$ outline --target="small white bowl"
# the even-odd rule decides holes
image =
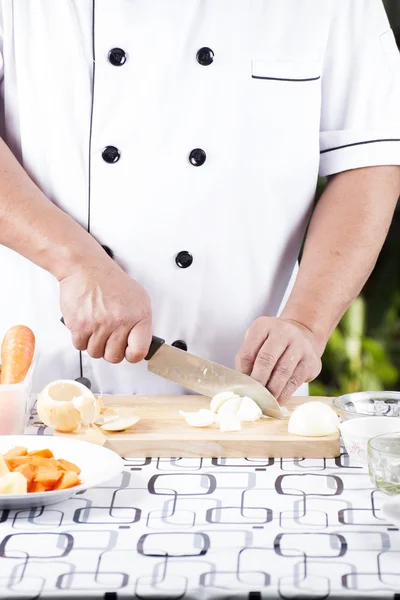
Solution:
[[[364,466],[368,466],[368,458],[367,445],[370,438],[387,433],[400,432],[400,419],[383,417],[376,416],[374,417],[366,417],[356,418],[342,422],[340,425],[340,432],[347,451],[353,463],[360,464]]]

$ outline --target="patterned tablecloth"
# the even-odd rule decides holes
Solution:
[[[350,464],[344,452],[337,460],[193,459],[126,459],[122,476],[102,487],[90,490],[66,502],[43,509],[0,512],[0,598],[80,598],[84,599],[155,598],[175,599],[242,598],[256,599],[269,598],[299,599],[348,598],[400,599],[400,531],[382,518],[380,508],[387,497],[373,489],[366,471]]]

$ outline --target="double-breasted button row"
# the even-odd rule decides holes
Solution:
[[[115,47],[110,50],[108,54],[108,59],[111,64],[116,67],[121,66],[125,64],[127,60],[127,56],[125,50],[119,47]],[[196,59],[199,64],[203,66],[208,66],[212,64],[214,60],[214,53],[212,49],[208,47],[202,47],[197,51],[196,55]]]
[[[116,47],[110,50],[108,54],[108,59],[111,64],[116,67],[124,65],[126,63],[127,57],[126,52],[122,48]],[[202,47],[197,51],[196,55],[196,59],[199,64],[203,66],[208,66],[212,64],[214,60],[214,53],[212,49],[208,47]]]
[[[121,153],[119,149],[113,145],[109,145],[104,148],[102,153],[102,157],[105,162],[109,164],[114,164],[119,161],[121,157]],[[191,151],[189,155],[189,161],[193,166],[197,167],[202,166],[205,162],[207,157],[206,153],[203,149],[197,148]]]

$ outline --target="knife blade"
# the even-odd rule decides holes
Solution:
[[[260,407],[264,415],[279,419],[283,418],[282,412],[278,403],[271,393],[260,383],[251,377],[214,362],[202,358],[167,344],[163,339],[153,336],[149,351],[145,359],[148,363],[148,370],[153,373],[180,385],[194,392],[211,398],[219,392],[231,391],[240,395],[252,398]]]

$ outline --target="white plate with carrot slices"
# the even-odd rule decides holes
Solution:
[[[50,436],[20,435],[0,436],[0,509],[16,509],[43,506],[65,501],[80,492],[102,484],[118,476],[123,470],[123,461],[115,452],[94,444]]]

